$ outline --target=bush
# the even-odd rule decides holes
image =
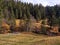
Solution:
[[[5,33],[9,33],[10,32],[10,28],[7,28],[5,25],[3,28],[2,26],[0,32],[1,34]]]
[[[32,31],[34,33],[40,34],[41,31],[40,28],[35,27]]]
[[[41,31],[43,34],[47,34],[48,28],[43,26],[41,26]]]

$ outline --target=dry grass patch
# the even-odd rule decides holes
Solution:
[[[53,37],[49,37],[44,35],[30,34],[29,32],[29,34],[25,33],[21,33],[17,34],[0,34],[0,45],[60,45],[60,36]]]

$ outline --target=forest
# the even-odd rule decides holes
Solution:
[[[38,5],[38,4],[33,5],[32,3],[23,3],[24,2],[18,1],[18,0],[16,1],[15,0],[0,0],[0,33],[7,29],[5,27],[2,27],[2,21],[5,21],[10,26],[10,29],[9,29],[11,33],[12,31],[14,31],[15,29],[20,31],[31,31],[32,30],[30,26],[31,25],[31,21],[30,21],[32,19],[34,24],[34,20],[38,23],[40,21],[42,20],[48,19],[48,21],[47,21],[48,23],[46,25],[49,25],[51,29],[52,26],[58,26],[60,28],[60,5],[54,5],[54,6],[46,6],[45,8],[42,4],[40,4]],[[27,23],[24,24],[25,25],[17,28],[15,26],[17,24],[15,22],[16,19],[23,20]],[[46,29],[45,27],[42,27],[43,29],[42,29],[44,33],[46,33],[45,29]],[[42,22],[42,24],[45,24],[44,21]],[[38,30],[38,28],[36,30]],[[41,29],[39,29],[40,31]],[[37,31],[38,33],[40,33]],[[24,29],[26,29],[24,30]],[[4,29],[4,30],[3,30]],[[2,31],[3,30],[3,31]],[[33,31],[34,32],[34,31]]]

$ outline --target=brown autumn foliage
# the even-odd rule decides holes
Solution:
[[[46,25],[42,25],[41,23],[43,22],[41,21],[37,22],[31,22],[33,23],[29,26],[33,27],[31,29],[31,31],[36,33],[40,33],[41,31],[43,29],[44,33],[47,33],[49,35],[55,34],[55,32],[58,36],[60,34],[59,31],[59,27],[57,26],[53,26],[51,29],[50,26]],[[24,20],[21,20],[17,19],[15,20],[16,24],[15,26],[11,26],[6,23],[7,22],[2,22],[2,31],[1,29],[0,33],[4,33],[15,32],[26,32],[27,30],[26,29],[26,25]],[[46,29],[48,31],[46,31],[45,32],[45,28],[44,30],[43,28],[41,30],[41,26],[43,26],[48,29]],[[30,31],[30,28],[29,29]],[[59,34],[58,35],[58,33],[59,33]]]

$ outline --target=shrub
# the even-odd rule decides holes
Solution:
[[[41,32],[44,34],[46,34],[48,30],[48,28],[43,26],[41,26]]]

